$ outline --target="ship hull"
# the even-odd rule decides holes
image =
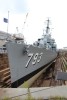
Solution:
[[[7,49],[9,61],[9,65],[11,74],[11,79],[12,87],[17,87],[22,83],[30,78],[44,68],[48,64],[52,61],[57,57],[57,53],[53,51],[47,50],[43,48],[41,48],[35,47],[31,45],[28,47],[28,49],[26,53],[23,52],[25,47],[27,46],[24,44],[10,43],[9,43],[6,45]]]

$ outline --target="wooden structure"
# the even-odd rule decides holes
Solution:
[[[0,88],[3,87],[11,87],[11,80],[10,71],[9,67],[7,54],[0,54]]]

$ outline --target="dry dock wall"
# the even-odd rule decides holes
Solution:
[[[7,54],[0,54],[0,71],[4,69],[9,67]]]
[[[10,70],[8,61],[8,57],[7,54],[3,53],[5,54],[1,53],[3,54],[0,54],[0,87],[9,87],[10,84],[11,86],[11,81]]]

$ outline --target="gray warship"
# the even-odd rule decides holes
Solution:
[[[11,75],[11,83],[12,87],[17,87],[29,79],[40,71],[45,67],[46,67],[46,65],[50,63],[50,62],[55,60],[57,56],[56,48],[56,44],[54,39],[51,38],[51,35],[49,29],[50,31],[49,24],[49,18],[47,21],[47,25],[45,33],[43,34],[42,38],[39,38],[35,43],[34,41],[33,45],[27,45],[24,41],[24,39],[20,38],[16,37],[18,38],[15,38],[15,41],[9,42],[6,43],[6,46],[9,60],[9,64]]]

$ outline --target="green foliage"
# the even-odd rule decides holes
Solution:
[[[28,82],[27,81],[23,83],[21,87],[22,88],[28,88],[29,86],[28,87]]]
[[[8,97],[6,97],[2,100],[13,100]]]
[[[67,98],[63,97],[55,96],[57,97],[52,97],[47,100],[67,100]]]
[[[12,99],[15,100],[22,100],[19,98],[14,98],[16,99]]]
[[[28,100],[34,100],[32,96],[31,95],[30,89],[28,87]]]

